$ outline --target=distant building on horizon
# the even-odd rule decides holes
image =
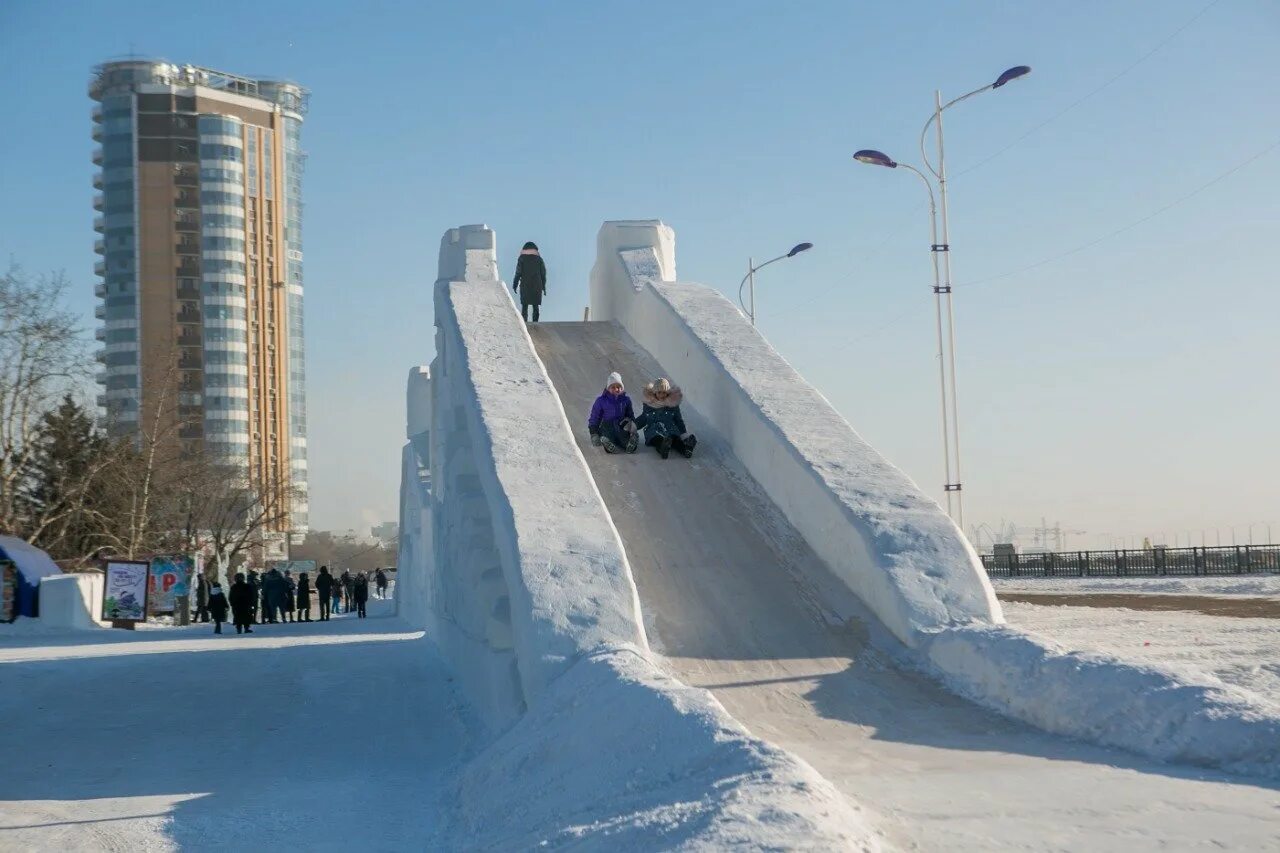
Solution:
[[[96,230],[98,318],[100,404],[118,431],[175,433],[183,450],[204,450],[244,467],[254,485],[297,490],[286,529],[301,533],[308,528],[305,368],[303,324],[302,181],[305,159],[299,139],[310,93],[295,83],[245,78],[212,69],[145,60],[108,61],[94,69],[88,92],[93,99],[94,140]]]
[[[371,527],[371,535],[388,546],[393,546],[398,543],[399,533],[399,523],[394,521],[387,521]]]

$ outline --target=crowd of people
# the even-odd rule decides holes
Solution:
[[[311,615],[313,600],[318,607],[318,621],[329,621],[331,614],[354,613],[360,618],[365,618],[371,583],[378,598],[387,598],[388,576],[382,568],[377,568],[371,577],[367,572],[352,573],[346,569],[338,577],[331,574],[327,566],[321,566],[313,584],[307,572],[300,572],[295,579],[291,571],[274,568],[261,573],[255,570],[235,574],[230,590],[224,591],[221,584],[199,577],[197,589],[197,619],[202,622],[214,621],[214,633],[220,634],[229,614],[237,633],[253,633],[252,625],[315,621]]]

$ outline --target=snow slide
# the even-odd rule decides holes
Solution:
[[[996,716],[946,691],[882,649],[901,647],[868,610],[859,604],[743,468],[726,439],[703,418],[697,397],[687,398],[686,419],[701,440],[694,458],[662,460],[648,447],[633,455],[607,455],[589,445],[585,418],[609,371],[618,370],[637,398],[643,381],[670,373],[613,323],[537,323],[529,331],[563,404],[577,442],[621,537],[639,593],[649,641],[683,682],[707,688],[749,731],[803,758],[858,803],[877,812],[875,823],[891,846],[949,849],[1037,848],[1120,849],[1128,838],[1140,847],[1214,840],[1258,844],[1273,837],[1274,788],[1244,785],[1230,777],[1173,770],[1107,750],[1064,740]]]

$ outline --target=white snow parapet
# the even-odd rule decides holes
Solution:
[[[836,575],[907,645],[918,648],[928,633],[959,624],[1002,622],[999,605],[975,553],[951,519],[911,481],[860,438],[838,412],[782,358],[727,299],[709,287],[675,282],[674,232],[656,221],[605,222],[597,237],[597,259],[591,275],[592,319],[617,322],[669,370],[689,402],[731,445],[738,458]]]
[[[583,655],[605,644],[624,643],[647,649],[635,585],[617,533],[573,439],[558,398],[534,349],[506,285],[498,279],[494,233],[485,226],[467,226],[446,232],[440,251],[440,277],[435,286],[436,358],[430,370],[430,438],[432,557],[428,562],[415,546],[414,559],[425,573],[425,626],[453,663],[476,703],[500,724],[516,717],[559,675]]]

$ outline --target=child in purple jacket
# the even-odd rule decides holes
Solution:
[[[609,375],[604,392],[594,401],[589,417],[588,428],[593,446],[603,446],[606,453],[635,453],[638,446],[638,435],[632,402],[626,393],[620,374],[615,371]]]

